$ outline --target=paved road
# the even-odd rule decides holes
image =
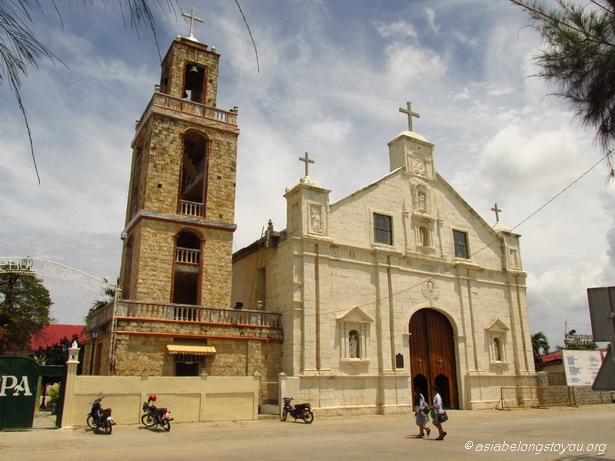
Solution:
[[[317,413],[313,424],[271,419],[243,422],[194,423],[174,424],[170,432],[155,432],[136,425],[115,426],[112,435],[97,434],[82,427],[66,429],[33,429],[28,431],[0,433],[0,459],[24,461],[30,460],[61,461],[92,459],[117,460],[192,460],[199,459],[222,460],[314,460],[332,459],[337,460],[370,461],[413,459],[435,461],[472,459],[483,460],[615,460],[615,404],[568,408],[530,409],[507,411],[488,410],[478,411],[449,411],[450,419],[445,425],[448,435],[444,441],[435,441],[434,429],[429,439],[417,439],[412,436],[418,432],[409,415],[367,416],[319,418]]]

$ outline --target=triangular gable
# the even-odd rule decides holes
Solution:
[[[355,307],[349,310],[345,313],[337,317],[338,322],[339,321],[351,322],[356,323],[372,323],[373,319],[366,314],[357,306]]]
[[[509,331],[509,328],[499,319],[495,319],[488,323],[488,324],[485,329],[491,331]]]
[[[357,190],[346,196],[330,204],[332,211],[336,208],[338,208],[346,202],[357,195],[366,192],[370,189],[375,187],[381,183],[394,176],[403,174],[403,168],[400,167],[388,173],[382,177]]]

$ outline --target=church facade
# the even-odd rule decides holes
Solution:
[[[497,223],[492,228],[455,191],[435,169],[434,144],[412,130],[410,117],[409,128],[389,143],[390,173],[334,203],[329,203],[329,191],[308,175],[308,155],[300,159],[306,163],[306,175],[284,194],[287,204],[287,228],[276,232],[271,224],[260,240],[234,254],[232,300],[281,314],[284,336],[281,366],[282,392],[298,400],[308,400],[321,414],[380,414],[412,411],[411,389],[418,386],[429,399],[432,395],[432,386],[438,385],[446,407],[465,409],[495,408],[503,386],[536,385],[526,294],[526,275],[523,271],[518,235]]]

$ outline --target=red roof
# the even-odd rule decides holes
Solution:
[[[543,365],[555,363],[558,363],[562,361],[562,352],[558,350],[558,351],[551,352],[543,355],[539,357],[539,359]]]
[[[50,324],[44,328],[37,334],[32,336],[31,343],[32,350],[35,351],[40,347],[45,348],[59,342],[63,337],[71,340],[74,334],[79,335],[79,341],[82,341],[86,339],[84,332],[85,327],[82,325]]]
[[[563,355],[561,350],[548,353],[539,357],[539,359],[543,365],[559,363],[562,362]],[[606,348],[599,348],[595,350],[600,351],[602,362],[606,355]]]

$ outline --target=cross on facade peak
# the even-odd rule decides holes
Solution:
[[[308,152],[305,152],[304,157],[299,157],[299,160],[305,163],[305,176],[309,176],[309,164],[314,164],[315,162],[314,160],[310,159],[309,160],[309,156]]]
[[[188,39],[195,40],[197,40],[196,39],[193,34],[194,22],[196,21],[197,22],[204,23],[204,19],[202,18],[197,17],[195,13],[194,8],[192,8],[190,14],[182,12],[181,14],[185,17],[190,19],[190,27]]]
[[[493,208],[490,209],[495,212],[496,218],[496,222],[499,222],[499,214],[502,210],[498,208],[498,207],[497,203],[495,203]]]
[[[413,130],[413,124],[412,117],[420,118],[420,114],[412,111],[411,106],[411,102],[407,102],[407,108],[399,108],[399,112],[407,114],[408,118],[408,130],[412,132]]]

